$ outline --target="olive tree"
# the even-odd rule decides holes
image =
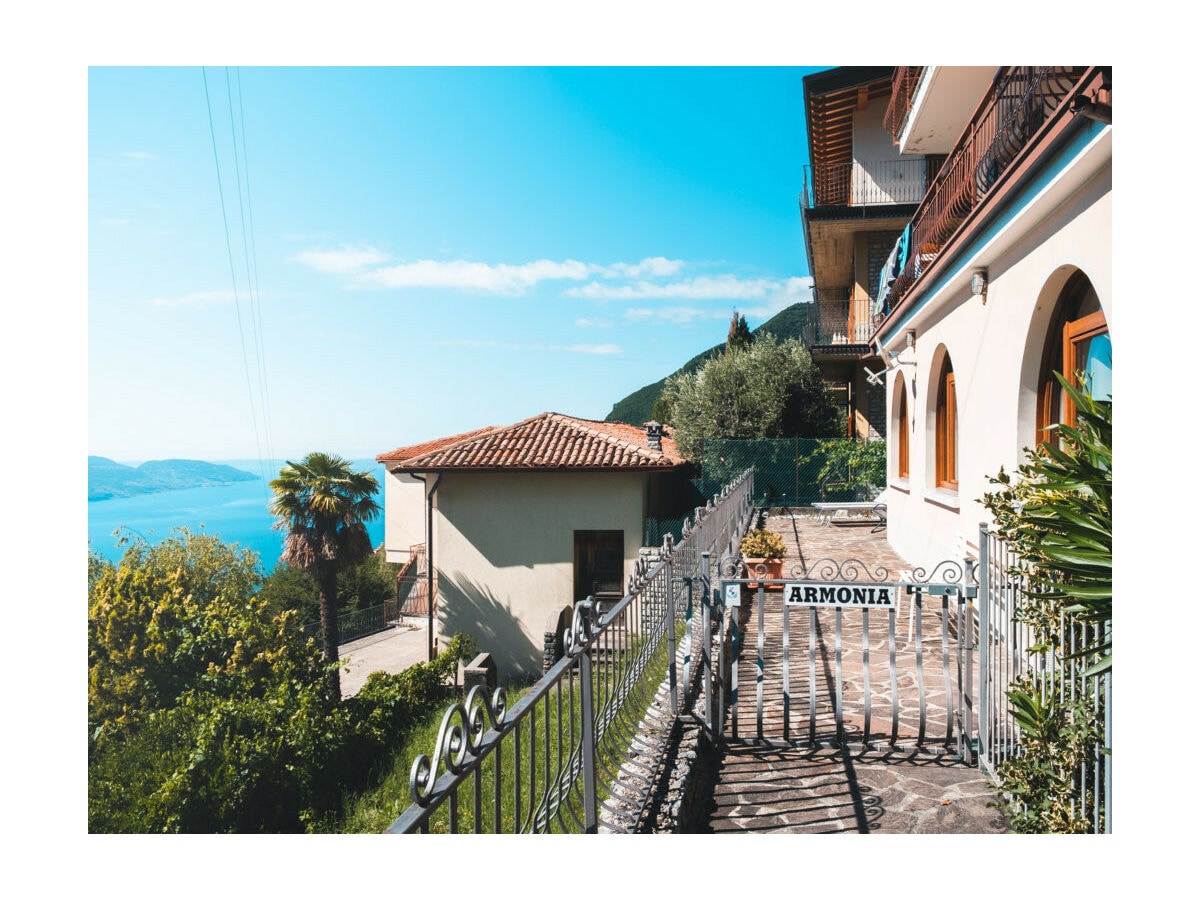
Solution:
[[[781,342],[766,334],[738,351],[713,358],[693,373],[679,373],[669,378],[663,395],[669,405],[677,443],[685,457],[699,454],[704,438],[832,437],[838,433],[838,409],[826,390],[818,370],[805,347],[796,338]]]

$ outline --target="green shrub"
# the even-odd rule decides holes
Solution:
[[[984,505],[992,512],[998,534],[1011,544],[1021,562],[1010,574],[1034,584],[1016,617],[1031,625],[1036,643],[1028,652],[1041,654],[1054,649],[1058,659],[1074,659],[1090,665],[1064,701],[1059,694],[1061,683],[1070,679],[1069,673],[1053,669],[1017,680],[1007,692],[1013,716],[1021,730],[1017,755],[999,766],[1000,787],[1011,800],[1008,811],[1015,830],[1033,833],[1078,833],[1092,830],[1084,811],[1092,808],[1091,786],[1074,784],[1083,764],[1091,758],[1101,734],[1095,711],[1094,683],[1086,678],[1112,670],[1112,403],[1096,400],[1055,373],[1078,410],[1075,424],[1058,426],[1059,446],[1043,443],[1013,478],[1002,470],[991,481],[1000,488],[984,497]],[[1101,641],[1072,651],[1061,627],[1065,615],[1078,622],[1108,627]]]
[[[346,796],[375,779],[392,746],[417,719],[445,703],[445,684],[456,673],[458,660],[472,652],[471,639],[457,636],[435,660],[395,675],[373,675],[361,695],[338,705],[324,688],[328,669],[314,643],[302,637],[294,610],[277,613],[257,594],[257,559],[210,536],[180,531],[158,545],[132,544],[117,566],[89,566],[89,652],[88,819],[91,832],[296,832],[310,830],[340,812]]]
[[[819,441],[815,449],[797,459],[797,465],[804,469],[819,465],[814,481],[821,487],[823,499],[834,500],[858,497],[870,501],[886,483],[886,443],[882,441],[856,441],[840,438]],[[833,496],[843,494],[848,496]]]
[[[756,529],[751,531],[741,539],[740,548],[743,554],[748,558],[777,559],[783,559],[786,554],[786,547],[780,536],[766,529]]]

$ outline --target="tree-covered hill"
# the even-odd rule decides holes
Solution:
[[[257,475],[229,466],[194,460],[174,459],[150,461],[134,467],[118,463],[105,457],[88,456],[88,500],[98,500],[188,488],[221,485],[257,479]]]
[[[650,420],[653,407],[661,394],[668,377],[679,372],[689,372],[699,368],[710,358],[723,352],[725,346],[723,342],[694,357],[677,370],[654,383],[645,386],[615,403],[605,421],[640,424]],[[781,341],[791,338],[801,338],[807,320],[810,303],[796,303],[783,310],[754,330],[752,335],[772,334]]]

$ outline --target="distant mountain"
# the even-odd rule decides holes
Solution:
[[[605,420],[611,422],[622,422],[639,425],[650,420],[652,410],[664,388],[668,376],[640,389],[616,402]],[[751,332],[755,337],[766,334],[773,334],[780,342],[792,338],[801,339],[811,303],[796,303],[786,308]],[[724,341],[688,361],[670,375],[697,370],[708,360],[724,351]]]
[[[121,464],[105,457],[88,456],[88,501],[189,488],[222,485],[258,479],[258,476],[233,467],[194,460],[177,459],[149,461],[136,467]]]

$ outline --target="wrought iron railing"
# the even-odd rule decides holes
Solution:
[[[1097,644],[1112,623],[1095,624],[1083,622],[1062,612],[1057,614],[1058,643],[1046,644],[1033,626],[1034,606],[1029,593],[1034,587],[1023,563],[1008,544],[982,526],[980,530],[980,616],[979,620],[980,650],[979,766],[998,782],[1002,764],[1022,754],[1021,729],[1011,711],[1007,693],[1015,684],[1034,685],[1044,700],[1053,695],[1058,704],[1080,703],[1097,735],[1089,754],[1071,774],[1071,812],[1088,821],[1094,833],[1111,833],[1112,737],[1112,694],[1111,671],[1093,675],[1086,672],[1097,656],[1083,650]],[[1089,727],[1086,722],[1074,721],[1075,728]]]
[[[382,604],[343,613],[338,616],[338,628],[340,643],[346,643],[371,634],[386,630],[398,619],[400,610],[396,600],[389,600]],[[304,624],[302,629],[305,636],[320,641],[321,627],[319,620]]]
[[[914,158],[877,160],[857,160],[841,165],[825,165],[816,170],[810,165],[804,166],[804,191],[801,202],[805,207],[822,206],[846,206],[853,207],[892,204],[914,204],[920,202],[925,193],[926,183],[926,164],[923,156]]]
[[[803,333],[804,342],[808,347],[853,344],[868,344],[873,327],[872,299],[866,295],[850,300],[850,288],[822,288],[813,290],[814,299]]]
[[[564,637],[565,654],[510,709],[503,687],[488,697],[480,686],[446,712],[432,755],[416,759],[409,781],[413,804],[387,829],[393,833],[449,831],[512,833],[630,831],[646,806],[658,762],[642,743],[652,731],[662,735],[665,719],[697,702],[691,646],[701,647],[707,661],[707,615],[693,615],[694,609],[707,610],[694,591],[708,589],[709,559],[727,553],[744,530],[752,513],[753,473],[747,470],[685,525],[678,544],[667,538],[657,564],[640,563],[626,595],[611,606],[589,598],[575,606],[573,624]]]
[[[893,72],[891,97],[884,118],[884,126],[892,136],[897,144],[905,122],[912,107],[912,102],[925,66],[897,66]]]
[[[875,324],[897,307],[917,280],[933,264],[941,250],[973,210],[983,202],[992,187],[1082,77],[1084,67],[1013,67],[1004,78],[995,83],[931,184],[913,218],[908,261],[890,289]]]
[[[430,611],[430,587],[425,544],[411,545],[409,558],[397,577],[397,595],[403,615],[428,615]],[[434,614],[436,614],[437,582],[437,575],[435,570],[433,581]]]

